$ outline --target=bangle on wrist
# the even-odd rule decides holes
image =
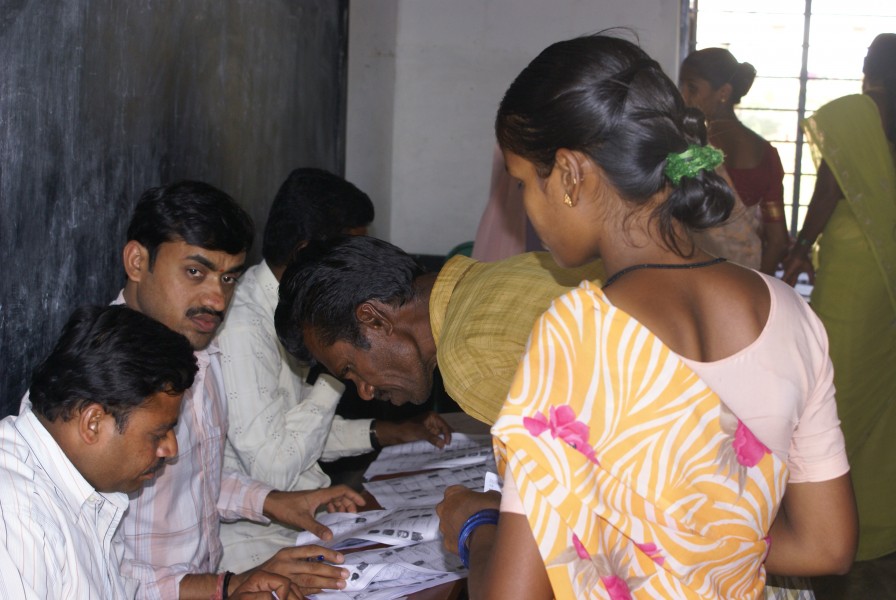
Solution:
[[[226,582],[229,581],[229,577],[233,574],[229,572],[218,573],[215,591],[209,598],[209,600],[226,600],[227,593],[226,588]]]
[[[376,431],[376,421],[374,418],[371,422],[369,432],[369,438],[370,444],[375,451],[381,450],[382,446],[379,441]]]
[[[475,513],[466,520],[461,529],[458,540],[458,554],[465,568],[469,568],[469,540],[473,532],[482,524],[497,525],[499,513],[497,509],[485,509]]]
[[[222,600],[228,600],[229,596],[229,589],[230,581],[234,574],[233,572],[227,571],[223,574],[222,589]]]

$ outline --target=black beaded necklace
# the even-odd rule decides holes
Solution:
[[[602,285],[602,289],[606,289],[620,278],[626,274],[633,271],[643,269],[693,269],[706,267],[725,262],[726,258],[719,257],[709,260],[700,262],[692,263],[672,264],[668,263],[650,263],[638,264],[627,267],[617,272],[606,280],[606,282]]]

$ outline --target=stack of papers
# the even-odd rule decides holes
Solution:
[[[410,507],[433,507],[442,500],[446,488],[453,485],[463,485],[468,488],[480,491],[484,488],[486,472],[495,470],[493,457],[489,461],[474,465],[458,466],[404,477],[364,483],[364,488],[385,508]]]
[[[407,508],[367,511],[359,513],[331,513],[319,515],[319,522],[329,527],[333,534],[333,539],[324,542],[308,531],[299,532],[295,545],[319,544],[341,551],[347,549],[378,544],[401,546],[422,542],[439,540],[439,520],[435,513],[434,505],[422,508]]]
[[[494,461],[490,435],[473,435],[453,433],[451,444],[441,450],[426,441],[421,441],[387,447],[382,450],[377,458],[368,468],[364,475],[368,480],[377,476],[470,465],[482,465],[489,460]]]
[[[487,473],[496,469],[489,435],[467,435],[454,433],[450,446],[440,450],[426,442],[417,442],[384,448],[365,474],[366,478],[410,472],[415,474],[363,484],[385,509],[358,513],[332,513],[320,515],[319,521],[331,529],[334,537],[325,543],[309,532],[300,532],[296,545],[317,544],[343,551],[379,544],[389,547],[347,553],[343,567],[350,571],[347,588],[340,591],[327,591],[309,597],[321,600],[382,600],[398,598],[440,584],[463,578],[467,573],[458,557],[443,548],[435,507],[442,499],[446,487],[459,484],[477,490],[483,490]]]

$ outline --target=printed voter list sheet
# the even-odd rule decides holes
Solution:
[[[490,435],[475,435],[454,433],[451,444],[442,449],[438,449],[427,441],[421,441],[386,447],[382,450],[377,458],[369,467],[365,473],[365,478],[370,479],[376,476],[486,463],[489,458],[494,459]]]
[[[297,533],[296,545],[318,544],[338,550],[381,544],[400,546],[441,539],[438,527],[439,521],[433,504],[427,507],[367,511],[359,513],[327,513],[319,515],[319,522],[330,528],[334,537],[328,541],[323,541],[307,530]]]
[[[453,467],[397,478],[369,482],[365,482],[364,487],[384,508],[413,507],[432,507],[442,501],[445,489],[452,485],[463,485],[468,488],[479,491],[485,487],[485,479],[487,471],[495,471],[494,458],[490,456],[488,461],[479,464]]]
[[[309,597],[321,600],[359,600],[392,599],[449,581],[465,577],[467,573],[458,557],[445,551],[440,540],[413,545],[364,551],[346,555],[342,566],[350,571],[346,589],[339,591],[327,591]]]

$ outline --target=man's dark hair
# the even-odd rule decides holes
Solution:
[[[271,206],[264,232],[262,256],[270,266],[284,266],[301,242],[327,239],[338,235],[349,229],[366,226],[374,220],[374,207],[368,195],[346,180],[325,170],[313,168],[300,168],[292,171],[280,188]]]
[[[254,235],[254,225],[250,216],[226,193],[208,184],[194,181],[181,181],[167,186],[151,188],[145,191],[138,202],[127,231],[127,239],[137,241],[147,249],[150,258],[149,267],[153,266],[159,247],[162,243],[181,240],[191,245],[214,251],[222,251],[233,255],[250,250]]]
[[[313,327],[321,342],[328,345],[341,339],[361,348],[369,348],[369,344],[362,334],[355,313],[355,308],[365,301],[376,300],[394,307],[404,305],[416,296],[414,280],[425,271],[413,258],[397,247],[384,241],[365,236],[338,236],[329,240],[314,241],[298,252],[281,279],[279,303],[275,315],[275,325],[280,341],[289,352],[306,361],[312,358],[304,343],[302,329],[306,325]]]
[[[52,352],[34,371],[29,392],[34,412],[50,421],[69,420],[88,404],[96,403],[114,417],[120,433],[125,430],[129,414],[144,403],[147,397],[160,392],[179,394],[190,388],[197,370],[196,361],[191,345],[184,336],[171,330],[160,322],[122,305],[101,307],[87,306],[76,309],[67,322]]]

